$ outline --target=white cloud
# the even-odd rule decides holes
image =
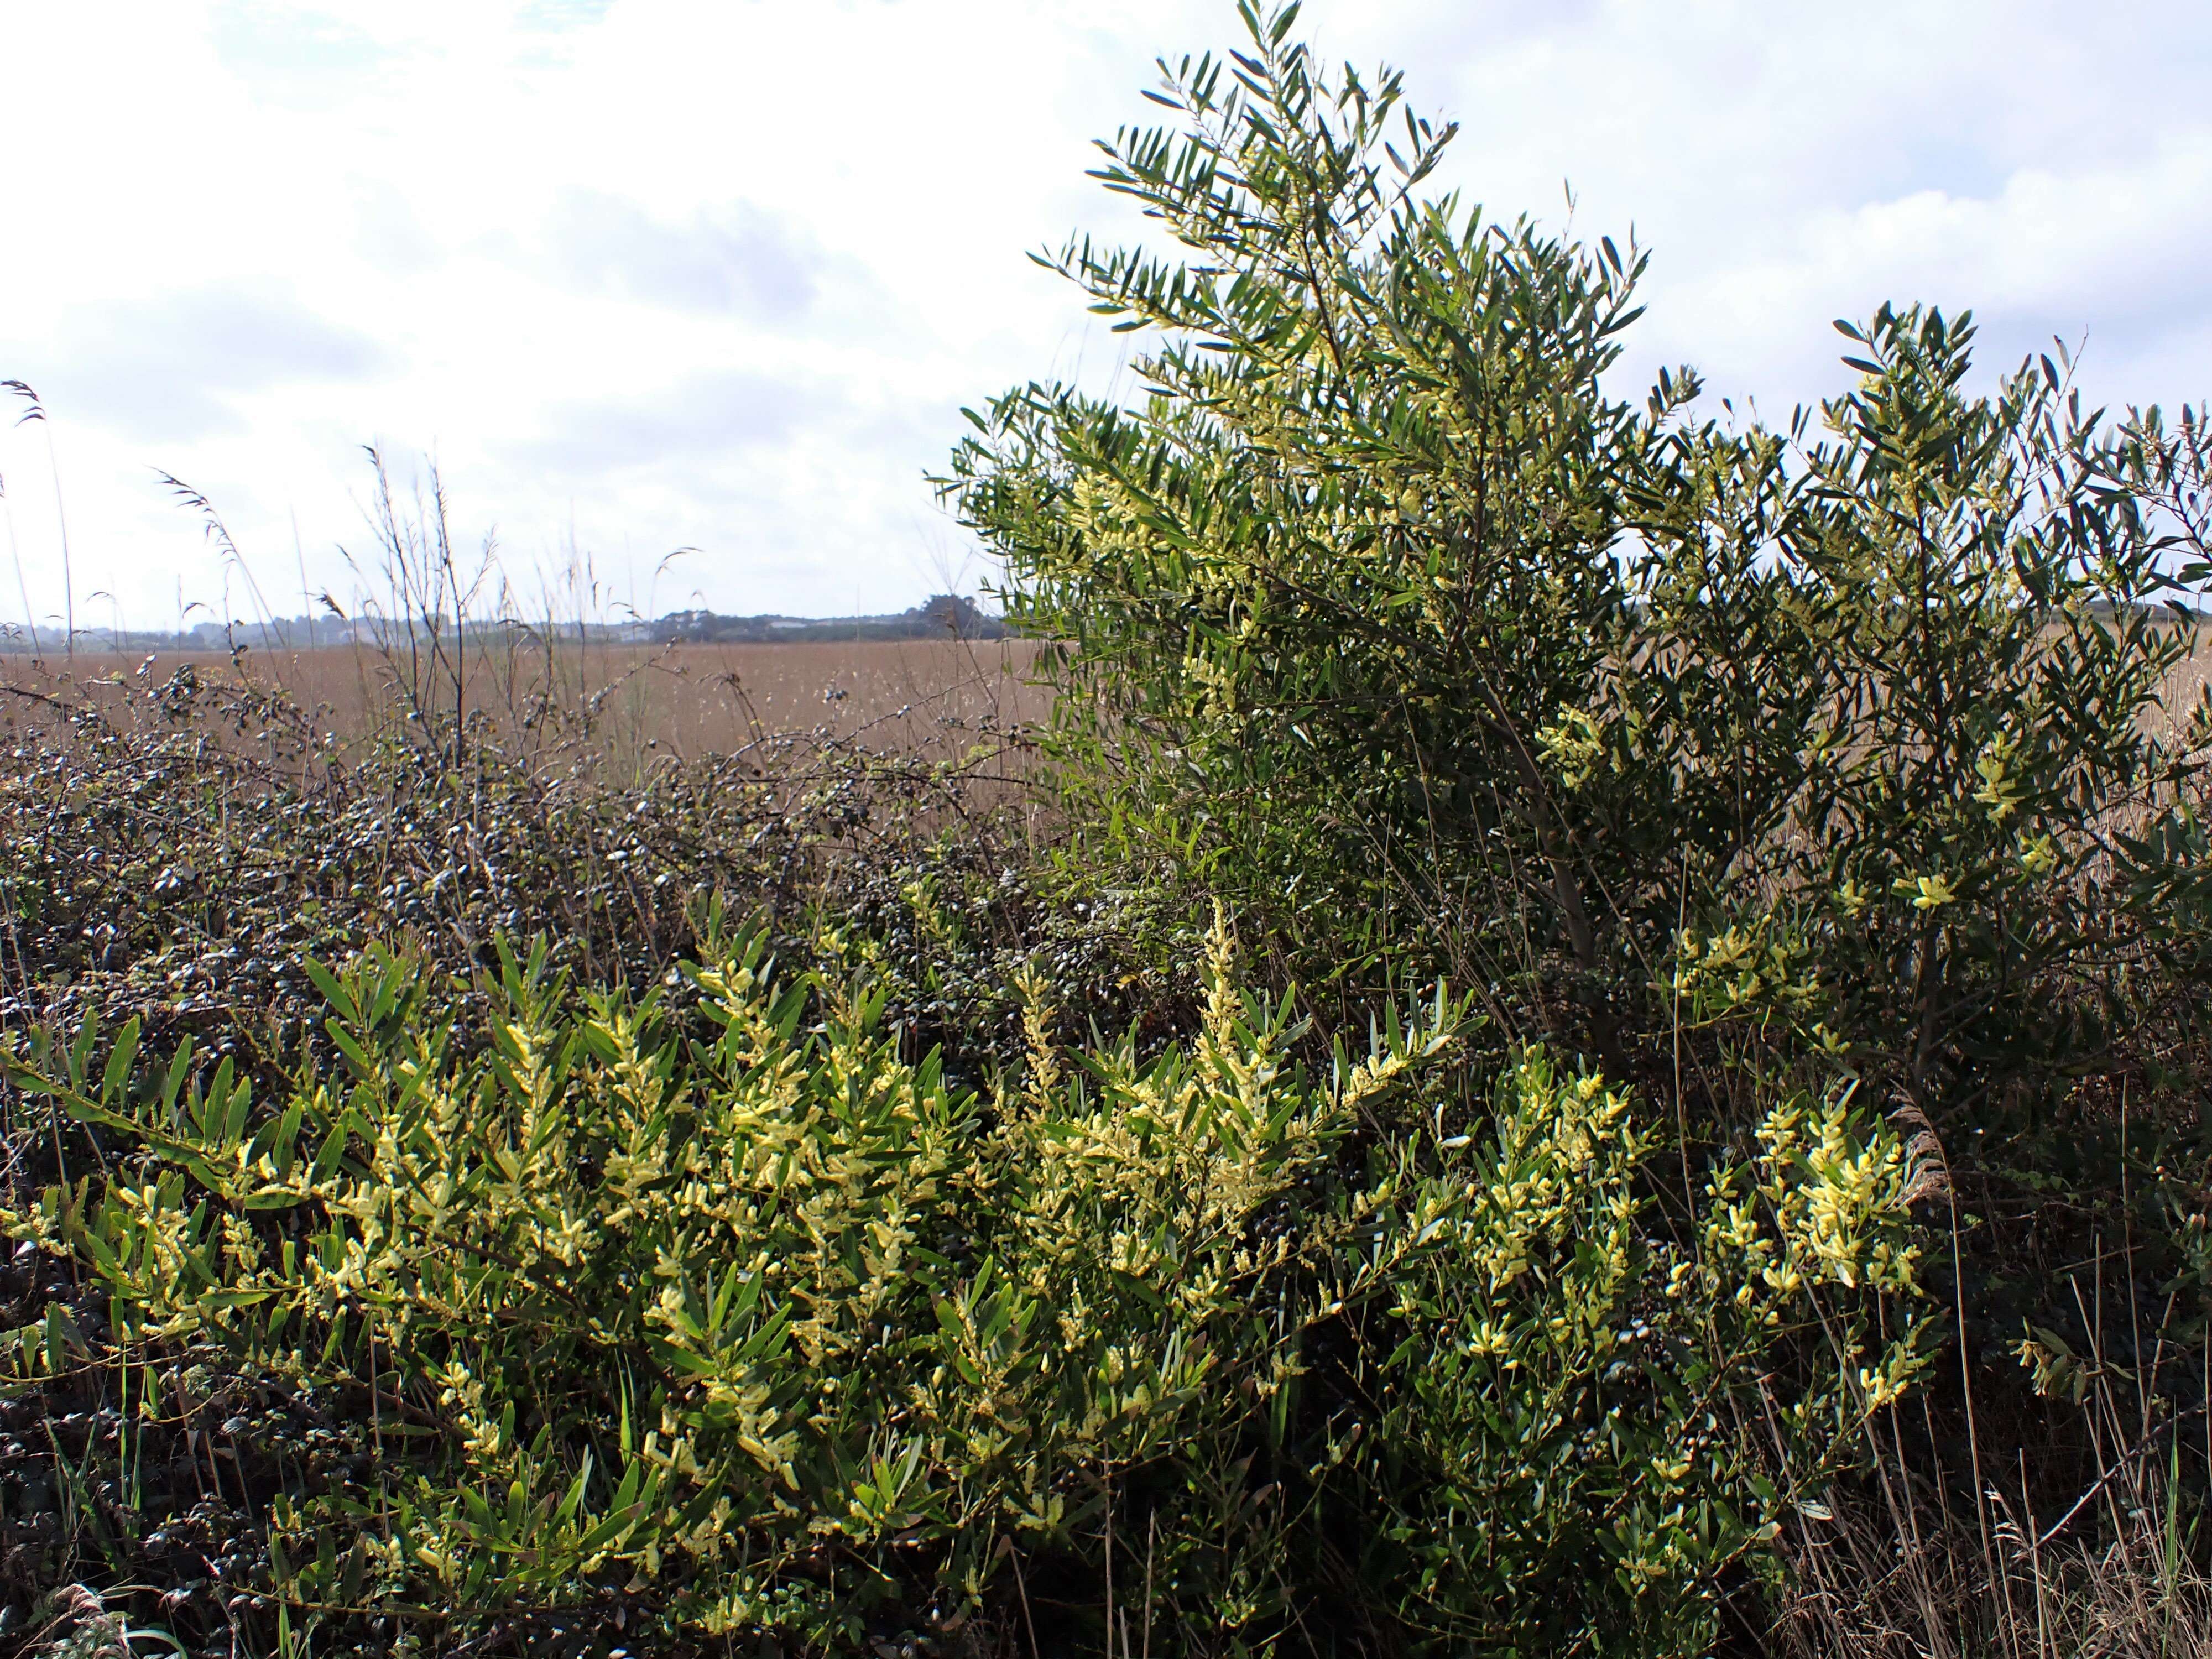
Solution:
[[[959,550],[921,480],[960,433],[957,409],[1028,376],[1112,365],[1121,347],[1023,255],[1079,225],[1121,235],[1134,221],[1083,177],[1093,136],[1158,112],[1138,98],[1155,52],[1230,40],[1226,0],[1135,0],[1107,14],[1055,0],[387,0],[375,9],[242,0],[141,0],[118,6],[0,9],[14,138],[0,185],[0,374],[33,380],[52,408],[81,590],[215,598],[222,572],[148,469],[173,470],[214,495],[270,589],[291,587],[295,518],[312,587],[339,578],[335,544],[358,541],[359,443],[435,450],[466,524],[526,564],[578,536],[643,591],[670,547],[696,544],[680,580],[724,609],[868,610],[921,597]],[[1722,392],[1782,408],[1841,385],[1828,319],[1913,297],[1977,310],[1991,373],[2056,333],[2090,342],[2085,378],[2098,397],[2177,401],[2212,392],[2212,307],[2199,276],[2212,252],[2212,12],[2167,0],[2089,9],[2040,0],[1782,8],[1748,0],[1310,0],[1304,24],[1329,54],[1404,64],[1413,102],[1463,122],[1445,180],[1498,213],[1558,219],[1571,179],[1582,230],[1639,233],[1656,257],[1629,374],[1688,359]],[[38,434],[0,432],[0,462],[39,605],[58,607],[58,568]]]
[[[308,311],[283,283],[242,280],[155,294],[134,302],[70,306],[61,313],[49,349],[65,378],[74,415],[136,440],[161,441],[181,431],[228,436],[252,430],[242,396],[286,386],[341,386],[368,378],[381,367],[383,355],[375,340],[358,329]]]
[[[805,314],[817,296],[819,258],[793,228],[744,202],[697,211],[682,225],[657,220],[623,198],[594,191],[570,191],[556,204],[547,229],[556,266],[586,286],[684,311],[744,313],[761,320],[787,324]]]

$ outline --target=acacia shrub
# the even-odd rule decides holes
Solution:
[[[2208,727],[2158,718],[2195,626],[2160,610],[2203,538],[2161,480],[2156,420],[2116,434],[2047,356],[1983,397],[1970,392],[1972,317],[1887,307],[1848,335],[1856,387],[1783,429],[1698,416],[1695,373],[1668,371],[1640,405],[1610,396],[1644,258],[1423,196],[1452,132],[1405,110],[1400,76],[1327,70],[1291,33],[1297,9],[1246,9],[1247,50],[1163,66],[1172,125],[1120,131],[1097,175],[1159,222],[1169,252],[1072,242],[1052,261],[1118,329],[1152,331],[1127,404],[1046,383],[1017,388],[978,413],[943,488],[1006,563],[1010,614],[1060,650],[1053,753],[1088,859],[1232,895],[1315,983],[1369,988],[1439,966],[1487,996],[1502,1031],[1543,1033],[1601,1059],[1614,1076],[1678,1074],[1686,1024],[1701,1121],[1729,1125],[1729,1076],[1854,1069],[1952,1130],[2055,1098],[2054,1080],[2104,1064],[2172,1011],[2160,915],[2108,879],[2146,826],[2179,823],[2200,784]]]
[[[1459,1083],[1468,1010],[1437,994],[1320,1076],[1304,1069],[1291,1000],[1241,991],[1226,926],[1215,927],[1196,1036],[1148,1059],[1133,1040],[1063,1049],[1042,979],[1024,979],[1029,1058],[988,1094],[951,1087],[935,1058],[905,1060],[868,983],[775,979],[760,933],[720,939],[671,992],[572,992],[538,951],[471,992],[374,951],[339,973],[319,967],[333,1058],[260,1095],[228,1061],[140,1061],[135,1029],[11,1048],[14,1081],[101,1136],[102,1152],[11,1203],[0,1228],[47,1270],[19,1294],[0,1352],[7,1387],[78,1431],[3,1474],[12,1597],[78,1581],[197,1651],[457,1648],[498,1630],[575,1652],[614,1643],[669,1652],[750,1632],[826,1652],[878,1640],[950,1653],[1033,1630],[1061,1651],[1107,1649],[1127,1625],[1176,1651],[1395,1650],[1516,1637],[1638,1652],[1705,1640],[1726,1584],[1769,1560],[1778,1528],[1819,1493],[1866,1414],[1895,1398],[1922,1363],[1911,1206],[1926,1176],[1893,1133],[1839,1097],[1784,1103],[1753,1156],[1717,1174],[1689,1235],[1658,1224],[1642,1168],[1652,1146],[1623,1093],[1524,1051],[1471,1108]],[[1782,1381],[1771,1357],[1814,1329],[1820,1361]],[[33,1470],[70,1494],[58,1525],[34,1522]]]
[[[1453,131],[1407,111],[1401,76],[1326,67],[1295,36],[1296,8],[1245,6],[1240,50],[1162,64],[1166,123],[1121,129],[1095,175],[1154,222],[1141,247],[1074,240],[1046,260],[1140,343],[1121,398],[1033,382],[977,409],[941,488],[1006,567],[1009,614],[1060,648],[1040,659],[1060,688],[1048,756],[1071,821],[1064,881],[1229,896],[1334,1020],[1439,969],[1483,1004],[1492,1056],[1533,1036],[1595,1060],[1670,1131],[1650,1194],[1687,1231],[1708,1160],[1738,1156],[1778,1095],[1850,1087],[1930,1137],[1951,1173],[1942,1322],[1955,1341],[1919,1412],[1889,1419],[1853,1521],[1905,1554],[1951,1528],[1998,1596],[1987,1472],[2019,1470],[2025,1525],[2102,1527],[2114,1453],[2212,1409],[2203,1376],[2173,1362],[2212,1336],[2204,1217],[2212,939],[2203,696],[2179,696],[2207,575],[2212,452],[2201,416],[2085,407],[2063,349],[1978,386],[1972,314],[1889,305],[1839,328],[1850,385],[1783,424],[1705,405],[1694,371],[1668,369],[1640,403],[1615,396],[1644,264],[1640,251],[1472,211],[1429,187]],[[2038,1387],[2098,1354],[2127,1371],[2129,1432]],[[2178,1490],[2201,1491],[2206,1449],[2176,1435]],[[1814,1580],[1839,1568],[1814,1530],[1796,1558]]]

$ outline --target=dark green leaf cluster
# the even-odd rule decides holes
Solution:
[[[1398,78],[1325,73],[1275,14],[1249,15],[1250,50],[1169,68],[1161,94],[1176,125],[1118,135],[1098,177],[1142,203],[1178,246],[1173,255],[1073,243],[1052,263],[1104,311],[1161,337],[1135,367],[1148,395],[1133,407],[1033,384],[980,413],[944,487],[1008,564],[1011,615],[1060,641],[1056,757],[1097,850],[1236,896],[1286,939],[1307,977],[1374,987],[1419,964],[1486,988],[1505,1027],[1558,1036],[1624,1075],[1678,1064],[1683,1023],[1789,1060],[1842,1054],[1945,1117],[2105,1054],[2157,949],[2155,918],[2103,888],[2130,836],[2190,811],[2206,728],[2166,708],[2172,672],[2195,647],[2194,616],[2168,611],[2203,538],[2183,487],[2191,449],[2143,416],[2117,434],[2046,356],[1984,397],[1970,392],[1972,319],[1887,307],[1849,335],[1860,386],[1786,430],[1694,417],[1695,374],[1668,373],[1640,407],[1607,394],[1644,258],[1415,195],[1450,133],[1402,112]]]

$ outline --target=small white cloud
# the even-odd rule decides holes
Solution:
[[[653,217],[634,202],[604,192],[574,190],[563,192],[549,219],[547,235],[555,267],[571,280],[648,303],[705,313],[735,312],[772,321],[789,320],[804,313],[816,298],[823,258],[799,232],[781,218],[742,203],[702,209],[684,223],[670,223]]]
[[[66,388],[66,418],[97,422],[135,437],[185,445],[215,434],[248,430],[248,416],[239,395],[296,385],[337,386],[356,384],[378,373],[386,362],[383,349],[364,331],[314,314],[281,283],[237,282],[160,294],[139,302],[67,310],[43,354],[53,365],[49,383]]]
[[[268,0],[225,0],[210,11],[210,39],[219,58],[227,65],[246,76],[345,75],[374,68],[391,56],[391,49],[362,27],[335,11],[311,5],[274,4]]]
[[[612,0],[530,0],[516,13],[516,27],[527,31],[561,33],[596,24],[605,16]]]
[[[515,448],[515,459],[544,476],[547,483],[561,492],[644,467],[665,474],[705,459],[783,448],[836,406],[821,391],[752,371],[730,369],[698,373],[656,391],[570,402],[554,410],[544,434]]]

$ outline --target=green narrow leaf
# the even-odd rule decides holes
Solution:
[[[227,1148],[237,1146],[244,1139],[246,1127],[250,1115],[252,1095],[251,1078],[240,1078],[231,1094],[223,1121],[222,1133],[222,1145]]]
[[[272,1146],[273,1161],[280,1178],[289,1176],[297,1158],[305,1109],[305,1101],[295,1098],[278,1121]]]
[[[359,1012],[356,1002],[337,975],[321,962],[311,957],[301,957],[299,963],[339,1018],[349,1024],[359,1024]]]
[[[343,1025],[333,1019],[325,1022],[325,1030],[342,1054],[361,1079],[366,1080],[376,1076],[376,1068],[361,1045]]]
[[[65,1055],[70,1083],[72,1087],[81,1091],[85,1088],[92,1055],[97,1042],[100,1027],[96,1012],[87,1012],[76,1037]]]
[[[161,1103],[166,1118],[173,1126],[176,1119],[179,1099],[190,1073],[194,1050],[193,1040],[188,1034],[181,1042],[173,1058],[163,1080]]]
[[[118,1105],[132,1071],[140,1037],[141,1022],[135,1015],[124,1026],[111,1053],[104,1071],[100,1089],[100,1099],[103,1105]]]

